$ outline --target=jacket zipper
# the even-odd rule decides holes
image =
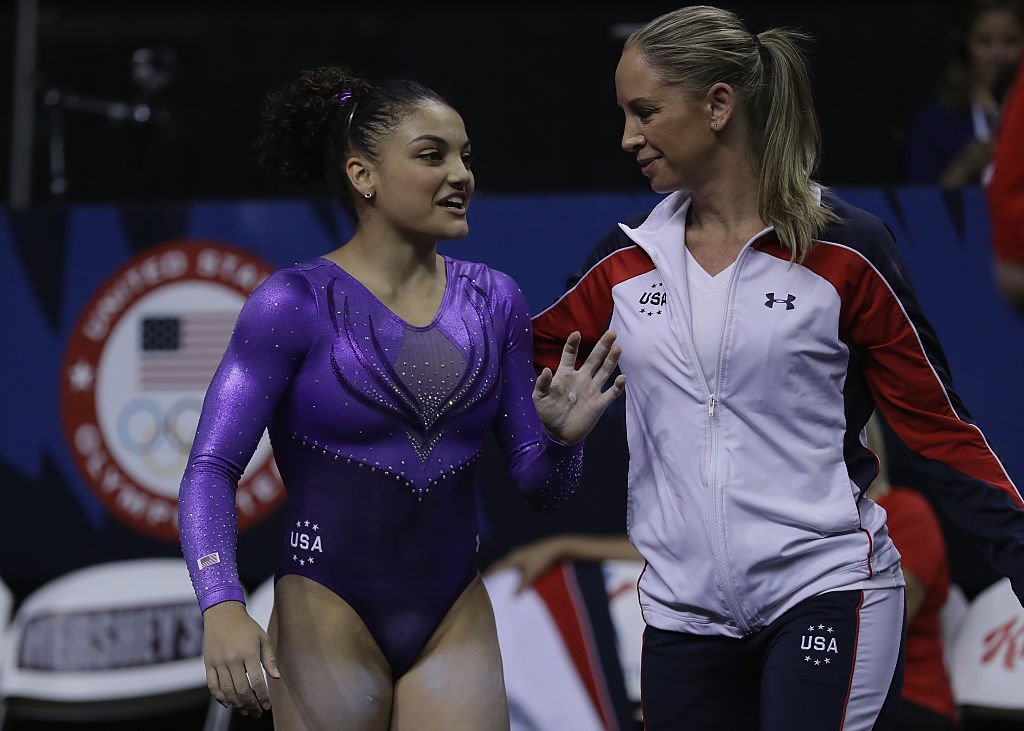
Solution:
[[[721,508],[724,504],[724,495],[717,480],[719,443],[717,409],[720,399],[722,367],[725,359],[725,333],[732,304],[734,290],[742,260],[749,246],[749,241],[738,255],[731,274],[725,312],[720,335],[716,380],[713,391],[697,359],[697,364],[708,391],[708,413],[710,437],[710,461],[709,474],[710,514],[713,531],[712,550],[720,583],[726,602],[739,630],[744,634],[749,634],[750,627],[734,587],[733,576],[726,546],[726,530]],[[692,325],[690,326],[690,338],[692,343]]]
[[[712,549],[726,602],[739,630],[744,634],[749,634],[751,628],[734,587],[730,562],[726,548],[726,532],[725,523],[721,516],[720,505],[724,505],[724,495],[717,481],[719,444],[717,408],[720,403],[721,381],[725,356],[725,334],[743,259],[754,242],[770,228],[759,232],[747,241],[737,256],[730,278],[725,314],[720,335],[718,364],[715,387],[713,393],[698,359],[697,365],[708,391],[708,414],[711,437],[710,453],[711,463],[709,471],[711,516],[714,536]],[[690,327],[690,338],[692,344],[692,327]]]
[[[745,635],[750,633],[751,629],[743,611],[731,578],[732,574],[728,561],[724,560],[725,528],[720,516],[718,502],[721,494],[717,484],[718,442],[718,432],[716,428],[722,366],[725,359],[725,332],[732,305],[735,287],[742,259],[753,242],[774,227],[769,227],[760,231],[747,241],[737,256],[736,264],[731,275],[725,315],[723,319],[719,350],[718,369],[716,376],[715,392],[713,394],[693,346],[692,324],[684,321],[681,326],[686,329],[696,367],[701,377],[701,382],[707,395],[709,430],[711,434],[711,443],[709,451],[710,505],[713,530],[712,551],[715,569],[726,602],[739,630]],[[659,251],[650,249],[634,239],[657,265]]]

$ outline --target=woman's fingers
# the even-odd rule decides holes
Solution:
[[[601,395],[601,404],[600,408],[603,410],[624,393],[626,381],[625,376],[620,374],[615,379],[611,386]]]
[[[251,714],[258,717],[261,712],[260,704],[254,693],[247,675],[245,663],[238,661],[228,666],[237,702],[236,705],[244,715]]]
[[[597,388],[602,388],[612,374],[616,370],[621,352],[621,347],[614,345],[610,349],[607,355],[601,363],[594,376]]]
[[[575,331],[569,335],[563,348],[559,366],[559,370],[566,368],[570,368],[575,371],[579,347],[582,337],[578,331]]]
[[[261,661],[268,674],[275,679],[280,679],[280,672],[277,665],[276,655],[268,635],[264,635],[261,642]]]
[[[224,693],[221,689],[217,671],[213,666],[207,664],[206,669],[207,682],[209,691],[214,699],[220,704],[225,707],[230,707],[230,703]]]
[[[550,368],[545,367],[537,379],[534,386],[534,397],[537,398],[547,396],[550,392],[550,388],[553,378],[553,374]]]
[[[259,705],[265,710],[271,708],[270,696],[262,665],[259,657],[251,657],[246,659],[245,666],[245,673],[248,679],[248,683]]]
[[[235,688],[229,668],[225,665],[216,666],[216,672],[219,691],[226,701],[228,706],[237,708],[240,707],[241,703]]]
[[[597,342],[589,355],[581,369],[587,374],[595,374],[606,359],[614,344],[617,335],[612,329],[605,332]]]

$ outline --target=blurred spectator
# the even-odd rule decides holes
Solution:
[[[996,281],[1002,294],[1018,313],[1024,315],[1024,59],[1019,64],[1014,84],[1006,103],[993,160],[993,171],[987,194],[991,222]]]
[[[920,111],[912,128],[908,151],[908,179],[916,183],[937,183],[944,188],[954,188],[981,181],[991,158],[994,136],[998,125],[1001,98],[1020,55],[1024,17],[1019,0],[975,0],[967,5],[963,22],[958,26],[964,33],[955,43],[952,55],[942,75],[936,97]]]
[[[906,660],[902,698],[895,727],[905,731],[951,731],[956,728],[956,709],[944,660],[940,614],[946,601],[950,582],[946,547],[937,517],[925,498],[915,490],[891,485],[888,474],[885,446],[877,413],[867,424],[868,444],[879,460],[879,473],[866,494],[885,509],[889,534],[901,555],[901,566],[904,574],[907,618]]]
[[[635,561],[640,562],[644,559],[625,535],[601,535],[561,534],[540,539],[515,549],[489,567],[487,574],[492,575],[508,568],[518,569],[520,576],[517,593],[524,591],[561,561],[580,561],[601,562],[609,560]]]

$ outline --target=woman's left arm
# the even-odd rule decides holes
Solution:
[[[866,245],[843,255],[860,257],[845,267],[842,323],[843,336],[861,352],[866,383],[884,418],[909,451],[915,469],[923,476],[922,482],[947,513],[981,545],[994,568],[1011,579],[1016,594],[1024,603],[1024,501],[980,429],[975,425],[953,386],[948,364],[935,332],[922,312],[890,232],[880,225],[880,230]]]
[[[508,471],[517,487],[538,510],[545,511],[566,500],[577,488],[582,472],[582,443],[609,404],[624,391],[624,377],[619,375],[606,391],[601,389],[616,368],[618,350],[614,345],[614,334],[605,334],[579,370],[574,366],[580,339],[577,333],[571,336],[564,347],[561,362],[554,372],[547,368],[535,379],[532,358],[532,329],[525,299],[514,283],[508,278],[506,334],[501,361],[501,400],[495,426],[499,444],[506,457]]]

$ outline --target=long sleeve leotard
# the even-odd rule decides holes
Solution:
[[[532,405],[533,368],[530,321],[523,296],[510,278],[483,265],[446,259],[447,288],[433,323],[417,328],[400,319],[350,275],[329,260],[320,259],[276,272],[255,291],[244,306],[222,362],[209,388],[180,492],[179,513],[183,550],[202,610],[221,601],[244,599],[235,561],[237,530],[233,492],[266,427],[287,492],[289,525],[277,574],[301,574],[330,588],[358,612],[388,658],[397,677],[409,666],[451,605],[476,574],[477,527],[473,469],[487,429],[493,426],[516,485],[540,510],[551,506],[575,490],[581,472],[582,448],[561,445],[547,437]]]

